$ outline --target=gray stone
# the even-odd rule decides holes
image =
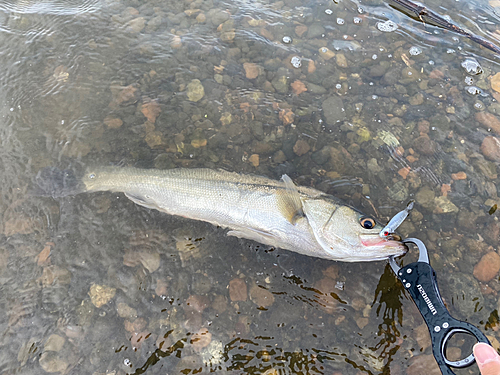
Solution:
[[[324,146],[323,148],[311,154],[311,159],[316,163],[320,165],[321,165],[327,162],[330,158],[331,154],[330,150],[330,146]]]
[[[477,281],[470,275],[464,274],[460,272],[454,272],[452,273],[443,273],[443,278],[446,289],[444,295],[446,295],[450,305],[452,305],[459,313],[461,318],[465,318],[469,319],[480,311],[484,306],[484,299]]]
[[[388,195],[390,199],[398,201],[402,201],[406,199],[408,196],[408,190],[404,181],[397,181],[393,186],[389,188]]]
[[[321,36],[323,33],[324,35],[325,29],[318,23],[313,23],[315,24],[310,25],[308,29],[307,36],[309,38],[315,38]]]
[[[322,104],[322,108],[326,121],[328,125],[334,125],[341,121],[344,121],[346,118],[345,110],[344,109],[343,102],[341,98],[337,96],[332,96],[324,100]]]
[[[328,91],[325,88],[319,85],[314,84],[310,82],[305,82],[306,87],[309,93],[316,94],[324,94]]]

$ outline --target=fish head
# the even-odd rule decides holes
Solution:
[[[88,167],[82,177],[82,182],[85,186],[85,190],[89,192],[94,191],[116,191],[116,186],[120,183],[119,179],[122,178],[120,174],[115,172],[116,168],[114,169],[110,167]]]
[[[385,238],[380,237],[379,234],[383,227],[375,222],[375,220],[351,207],[323,199],[316,199],[303,201],[304,211],[315,238],[330,259],[345,261],[374,261],[387,259],[391,256],[401,256],[407,251],[407,247],[403,244],[398,236],[389,236]]]

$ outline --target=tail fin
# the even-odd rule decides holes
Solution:
[[[56,198],[79,194],[85,191],[85,187],[80,178],[78,178],[72,170],[64,170],[54,167],[46,167],[39,171],[36,176],[34,181],[34,185],[32,189],[32,194],[38,196],[50,196]]]

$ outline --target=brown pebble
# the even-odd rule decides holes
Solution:
[[[199,352],[201,349],[209,345],[211,341],[212,335],[208,330],[207,328],[201,328],[198,332],[193,335],[190,342],[192,345],[195,351]]]
[[[467,179],[467,176],[465,172],[461,171],[460,172],[454,173],[451,176],[453,180],[463,180]]]
[[[229,283],[229,294],[231,301],[235,302],[238,301],[246,301],[247,299],[247,288],[246,284],[244,280],[240,278],[234,278],[236,279],[232,279]]]
[[[315,299],[318,303],[318,307],[323,311],[329,314],[331,314],[337,310],[338,303],[333,295],[332,291],[337,290],[335,289],[336,281],[327,277],[326,277],[314,283],[314,287],[316,290]]]
[[[306,140],[298,139],[293,148],[294,153],[299,156],[301,156],[307,153],[310,149],[310,147]]]
[[[188,312],[194,312],[201,313],[210,305],[210,301],[208,297],[206,296],[196,295],[192,295],[187,298],[187,299],[185,303],[184,310]]]
[[[115,129],[119,128],[122,126],[123,122],[122,120],[118,118],[106,117],[103,122],[108,128]]]
[[[425,134],[429,133],[430,128],[430,124],[429,121],[425,120],[422,120],[418,122],[418,129],[419,133],[425,133]]]
[[[477,112],[475,115],[475,119],[484,127],[482,128],[491,129],[495,134],[500,134],[500,120],[494,115],[488,112]]]
[[[494,161],[500,161],[500,140],[497,138],[493,136],[486,136],[481,145],[481,151],[484,156],[488,159]]]
[[[252,154],[248,159],[248,160],[254,167],[258,167],[260,163],[260,159],[259,154]]]
[[[336,265],[332,265],[330,266],[324,270],[322,272],[325,277],[328,277],[334,280],[337,280],[339,275],[339,267]]]
[[[436,152],[437,148],[437,147],[436,143],[427,136],[423,135],[415,139],[413,147],[420,153],[428,156],[432,155]]]
[[[258,77],[260,70],[258,65],[254,63],[251,63],[247,62],[243,64],[244,69],[246,74],[246,78],[250,79],[254,79]]]
[[[163,279],[158,279],[156,285],[155,291],[156,295],[161,296],[166,296],[167,294],[167,282]]]
[[[496,252],[492,251],[484,255],[479,262],[475,265],[473,273],[477,280],[483,282],[487,282],[491,280],[498,275],[498,273],[500,270],[500,256]]]
[[[266,308],[270,306],[274,303],[275,299],[273,294],[267,290],[261,287],[254,284],[250,289],[250,292],[249,292],[251,300],[258,306],[261,307]]]

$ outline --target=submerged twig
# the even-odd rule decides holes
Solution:
[[[416,14],[416,15],[423,23],[425,17],[437,24],[437,25],[454,32],[464,36],[479,44],[500,55],[500,47],[485,39],[450,22],[445,18],[437,13],[425,7],[413,2],[410,0],[392,0],[397,4]]]

